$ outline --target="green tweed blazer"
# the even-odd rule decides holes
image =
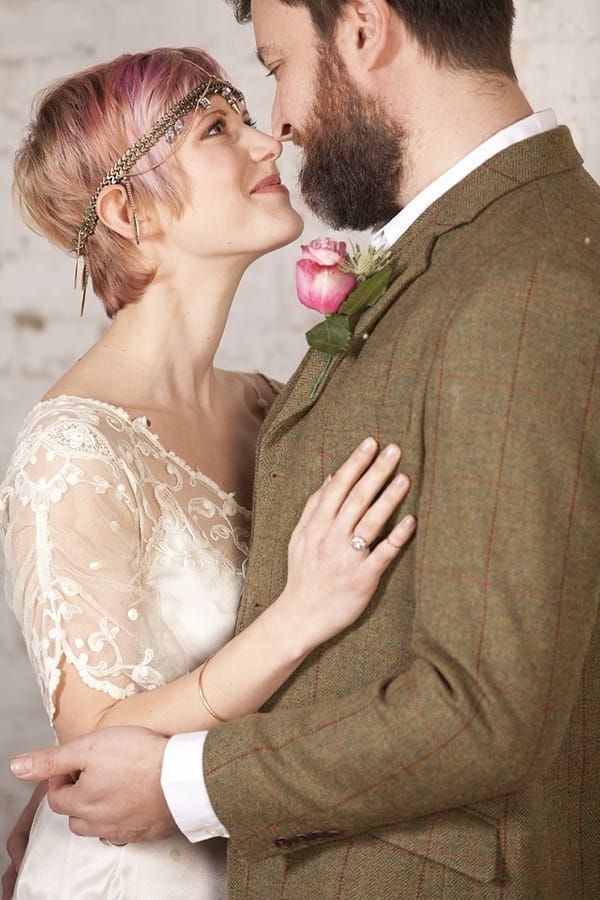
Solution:
[[[311,350],[268,416],[260,445],[250,566],[238,623],[242,629],[273,601],[286,583],[286,545],[306,498],[366,435],[401,444],[412,489],[400,513],[415,512],[419,522],[416,537],[385,576],[366,612],[354,626],[313,653],[261,713],[212,729],[205,744],[204,771],[214,808],[230,832],[229,896],[259,900],[599,900],[600,884],[600,189],[585,171],[566,128],[559,128],[506,149],[466,178],[426,211],[393,248],[394,278],[382,300],[360,318],[348,353],[336,358],[315,398],[309,397],[325,356]]]

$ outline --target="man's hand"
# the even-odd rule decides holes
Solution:
[[[161,766],[167,739],[147,729],[135,727],[116,727],[103,729],[58,747],[41,749],[17,756],[11,763],[11,772],[21,780],[34,781],[49,779],[48,803],[55,812],[69,816],[70,831],[81,836],[98,836],[120,844],[164,838],[174,833],[176,829],[160,785]]]

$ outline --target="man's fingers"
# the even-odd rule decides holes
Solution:
[[[18,755],[11,760],[10,768],[13,775],[23,781],[40,781],[60,775],[67,775],[78,770],[81,766],[81,755],[77,754],[77,741],[68,745],[44,748]]]

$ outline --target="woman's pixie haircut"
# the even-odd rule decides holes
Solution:
[[[195,48],[161,48],[146,52],[123,55],[108,63],[97,65],[55,83],[39,94],[34,103],[34,115],[26,136],[15,157],[13,193],[17,207],[28,225],[66,251],[75,252],[78,233],[87,204],[104,175],[123,152],[156,123],[167,110],[210,76],[224,78],[221,68],[207,53]],[[137,300],[156,274],[142,264],[137,247],[99,222],[86,247],[86,262],[95,293],[102,299],[108,316],[112,317],[125,303]],[[184,176],[168,144],[163,139],[150,149],[132,169],[136,208],[140,216],[161,204],[175,216],[181,215],[184,207]]]

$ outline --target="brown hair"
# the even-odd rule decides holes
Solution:
[[[514,78],[515,74],[511,58],[511,41],[515,10],[513,0],[386,0],[415,37],[425,52],[440,62],[456,68],[476,69],[485,72],[498,72]],[[276,0],[286,6],[303,6],[307,8],[317,31],[323,40],[330,41],[347,0]],[[251,18],[251,0],[225,0],[233,7],[238,22],[248,22]]]
[[[124,55],[108,63],[95,66],[55,83],[40,93],[34,104],[34,115],[25,139],[15,156],[13,194],[17,207],[27,224],[64,250],[74,251],[86,206],[104,175],[123,152],[153,125],[166,111],[207,78],[197,67],[221,78],[223,74],[219,66],[207,53],[193,48],[160,48],[149,52]],[[111,317],[128,302],[135,302],[156,274],[143,266],[136,245],[99,223],[86,245],[86,261],[95,292],[103,301],[107,314]],[[156,204],[165,204],[175,216],[182,213],[184,192],[183,173],[179,169],[168,144],[161,140],[132,169],[131,174],[143,173],[133,179],[137,212],[153,210]]]

